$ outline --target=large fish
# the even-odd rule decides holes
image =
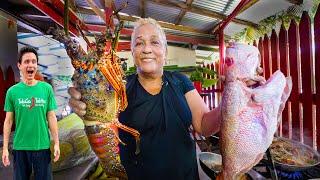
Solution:
[[[221,140],[220,145],[223,163],[223,169],[221,175],[225,180],[237,179],[242,175],[247,172],[262,159],[265,152],[271,144],[281,118],[281,114],[287,100],[291,91],[292,83],[291,78],[286,78],[280,71],[276,71],[268,80],[265,84],[255,88],[247,87],[244,81],[249,80],[260,80],[263,78],[255,74],[260,64],[260,55],[258,49],[253,46],[233,43],[226,51],[225,76],[225,84],[221,104],[221,113],[222,117],[221,126]]]

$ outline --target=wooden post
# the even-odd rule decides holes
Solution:
[[[219,63],[218,74],[220,75],[224,75],[224,71],[225,57],[225,52],[224,48],[225,50],[224,35],[224,31],[225,30],[221,29],[219,31],[219,50],[220,56]],[[221,82],[218,82],[217,87],[217,88],[221,90],[222,93],[223,87],[223,86]],[[218,98],[218,102],[220,102],[222,95],[221,97],[221,93],[219,93],[217,97]]]
[[[272,64],[271,64],[272,62],[270,60],[271,56],[270,51],[270,42],[269,38],[266,33],[263,40],[264,52],[264,66],[265,78],[268,79],[270,77],[271,73],[271,68]]]
[[[276,71],[280,69],[279,54],[279,42],[277,34],[275,30],[273,28],[270,40],[271,42],[271,57],[270,61],[272,66],[271,67],[271,71],[270,76]],[[278,135],[282,137],[282,123],[283,119],[282,118],[280,124],[279,122]]]
[[[275,30],[273,28],[271,36],[271,59],[272,65],[271,74],[272,74],[276,71],[280,69],[279,54],[279,42],[277,34]]]
[[[253,42],[253,46],[257,47],[257,43],[255,39]]]
[[[316,92],[315,96],[316,102],[316,122],[317,126],[316,128],[317,130],[316,135],[317,139],[317,143],[318,151],[320,152],[320,109],[320,6],[318,6],[317,12],[314,19],[314,30],[315,48],[315,70]]]
[[[215,108],[215,85],[210,88],[211,93],[210,91],[211,95],[210,94],[211,101],[211,106],[210,104],[211,109]],[[209,66],[211,66],[210,69],[215,70],[215,63],[213,63]],[[214,78],[213,76],[212,78]]]
[[[263,39],[260,37],[259,39],[258,48],[260,52],[261,63],[260,61],[260,63],[263,70],[265,69],[264,62],[264,50]],[[263,71],[263,75],[265,78],[265,71]]]
[[[311,25],[311,21],[307,11],[304,11],[301,18],[299,26],[300,43],[301,59],[301,65],[302,87],[302,92],[303,114],[303,125],[304,143],[313,146],[313,131],[315,131],[313,124],[312,111],[313,100],[312,99],[312,84],[311,86],[312,78],[312,68],[311,68],[313,56],[312,51],[312,44]]]
[[[292,139],[300,141],[300,131],[301,133],[300,124],[299,101],[299,86],[298,65],[299,57],[298,59],[299,45],[298,27],[295,21],[296,20],[292,20],[288,31],[289,49],[290,74],[290,75],[292,79],[292,91],[290,96],[289,99],[291,103],[292,126],[292,136],[290,133],[289,136],[293,138]]]
[[[282,73],[284,73],[285,77],[289,75],[288,68],[289,59],[288,52],[288,34],[283,24],[282,23],[279,34],[279,49],[280,65],[280,69]],[[289,118],[288,103],[287,101],[286,106],[282,113],[282,136],[288,138],[289,138],[289,130],[291,133],[292,129],[290,129],[292,123],[290,119]]]

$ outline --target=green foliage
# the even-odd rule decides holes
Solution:
[[[176,71],[184,73],[188,75],[190,75],[190,80],[194,82],[195,81],[199,81],[202,83],[202,87],[207,88],[205,87],[210,87],[217,83],[218,81],[216,72],[208,68],[201,67],[189,66],[180,67],[177,65],[170,65],[168,66],[164,66],[164,70],[169,71]],[[136,67],[130,67],[128,71],[125,72],[127,76],[132,74],[136,73]],[[203,75],[204,74],[212,77],[212,79],[205,78]]]
[[[190,80],[194,82],[196,81],[200,81],[202,83],[202,87],[207,88],[212,86],[218,82],[217,75],[218,74],[214,71],[208,68],[202,67],[196,67],[195,71],[193,71],[190,75]],[[205,78],[204,75],[210,76],[213,78],[211,79]]]
[[[266,34],[268,34],[275,28],[278,23],[283,23],[283,24],[287,30],[288,29],[291,21],[293,19],[297,22],[301,21],[300,20],[301,15],[303,11],[303,6],[299,5],[295,5],[291,6],[287,9],[266,18],[262,20],[258,23],[258,28],[248,27],[246,28],[242,31],[234,35],[233,37],[236,41],[248,43],[252,43],[253,41],[258,39]],[[316,12],[318,6],[320,2],[320,0],[313,0],[313,6],[311,10],[310,11],[310,16],[313,21],[313,18]]]
[[[191,72],[195,70],[195,67],[193,66],[188,66],[180,67],[177,65],[167,65],[169,66],[164,66],[163,69],[167,71],[171,71],[184,72]],[[127,76],[132,74],[136,73],[136,67],[130,67],[125,73]]]
[[[313,0],[313,6],[311,10],[311,16],[313,20],[314,18],[314,17],[317,11],[318,7],[320,3],[320,0]]]

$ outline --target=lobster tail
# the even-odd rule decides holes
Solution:
[[[120,159],[118,154],[119,152],[117,136],[112,128],[108,126],[106,128],[104,125],[100,124],[101,125],[85,126],[85,130],[90,144],[93,150],[98,157],[106,173],[109,175],[117,177],[121,179],[128,179],[124,168],[121,164]]]

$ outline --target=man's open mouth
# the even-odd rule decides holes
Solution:
[[[30,76],[31,75],[34,73],[34,70],[27,70],[27,72]]]

